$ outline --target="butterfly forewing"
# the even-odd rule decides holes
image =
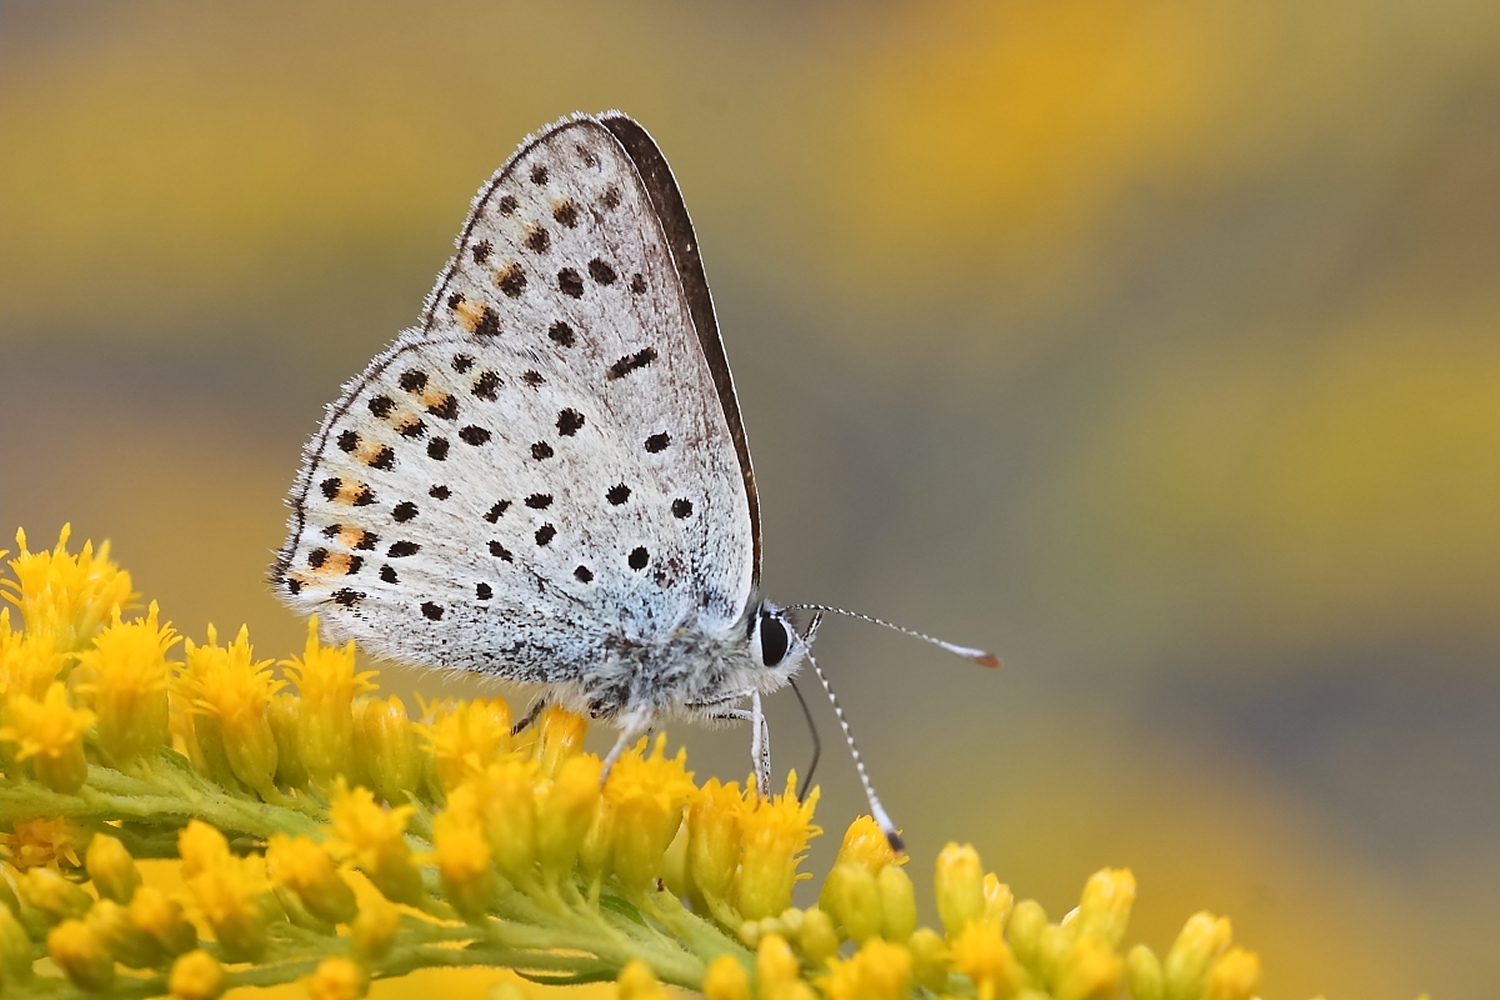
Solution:
[[[562,680],[615,643],[648,640],[689,624],[715,634],[729,629],[747,609],[757,572],[753,491],[721,347],[711,363],[699,336],[718,344],[696,254],[683,267],[686,215],[664,221],[655,206],[671,174],[643,178],[631,154],[599,119],[579,118],[556,125],[522,148],[478,195],[453,260],[429,298],[420,328],[408,331],[346,388],[311,445],[293,495],[291,534],[272,574],[285,597],[305,610],[318,612],[332,633],[359,638],[384,655],[535,680]]]

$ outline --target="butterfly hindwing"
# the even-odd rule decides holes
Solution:
[[[695,251],[683,266],[685,214],[664,221],[656,205],[671,174],[643,179],[637,162],[601,119],[577,118],[556,125],[523,147],[478,194],[455,255],[429,299],[419,328],[408,331],[345,389],[309,448],[292,498],[292,532],[272,574],[291,603],[320,614],[332,634],[353,636],[384,655],[535,680],[562,679],[613,643],[650,639],[690,621],[711,631],[728,629],[747,608],[758,567],[753,489],[721,347],[711,363],[700,336],[719,344]]]

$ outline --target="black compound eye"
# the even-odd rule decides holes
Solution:
[[[760,612],[760,640],[762,659],[765,666],[773,667],[779,664],[787,654],[790,643],[787,627],[781,619],[767,612]]]

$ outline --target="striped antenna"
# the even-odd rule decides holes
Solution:
[[[861,620],[884,627],[927,642],[958,656],[987,667],[998,668],[1002,665],[998,657],[982,649],[957,645],[924,633],[871,616],[831,606],[814,604],[792,604],[786,610],[802,610],[816,612],[815,624],[823,613],[833,613]],[[815,630],[814,624],[806,638],[810,641]]]

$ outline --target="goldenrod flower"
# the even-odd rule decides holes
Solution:
[[[92,992],[103,991],[113,984],[115,977],[115,965],[113,957],[93,929],[80,919],[68,919],[47,933],[47,953],[74,983],[83,989]]]
[[[66,549],[72,526],[64,524],[54,551],[30,553],[24,531],[17,530],[18,556],[8,563],[15,580],[0,580],[6,599],[19,608],[28,634],[47,636],[61,652],[83,649],[115,608],[129,606],[134,598],[129,575],[109,560],[109,542],[102,543],[96,555],[91,542],[86,542],[78,556],[70,555]]]
[[[81,864],[78,852],[82,842],[87,838],[87,831],[81,831],[65,819],[24,818],[14,820],[13,832],[0,834],[0,850],[17,869],[24,870],[40,866],[77,868]]]
[[[353,889],[339,873],[327,850],[307,836],[290,837],[278,833],[268,841],[265,857],[268,877],[275,883],[292,891],[306,910],[315,917],[333,923],[347,922],[353,919],[357,908]]]
[[[87,777],[87,764],[83,748],[83,734],[95,721],[95,713],[86,709],[72,707],[64,683],[54,680],[41,701],[21,692],[7,700],[7,714],[11,723],[0,728],[0,741],[20,744],[14,758],[18,761],[32,760],[32,770],[39,781],[57,792],[74,792],[82,786]]]
[[[172,626],[159,624],[157,603],[150,603],[147,618],[123,622],[118,607],[114,609],[112,623],[95,636],[93,648],[78,653],[81,680],[77,689],[87,695],[98,716],[98,744],[107,761],[117,766],[129,765],[166,746],[168,739],[168,683],[175,665],[166,659],[167,651],[180,640]]]
[[[328,846],[335,856],[352,861],[390,900],[417,906],[423,895],[421,876],[404,835],[407,821],[414,811],[412,806],[385,808],[377,804],[372,793],[366,788],[349,788],[340,776],[329,812],[331,831]]]
[[[195,949],[180,956],[173,962],[168,980],[168,986],[172,1000],[215,1000],[222,993],[224,974],[221,964],[207,950]]]
[[[255,661],[245,626],[228,646],[219,646],[215,628],[208,626],[208,643],[202,646],[186,641],[183,686],[196,714],[213,718],[217,725],[195,727],[204,736],[199,745],[208,756],[221,749],[234,776],[250,788],[264,791],[272,786],[278,763],[278,752],[268,713],[273,696],[286,684],[269,673],[270,660]],[[201,747],[209,739],[217,741],[217,747]]]
[[[761,799],[734,783],[695,783],[681,751],[669,759],[664,736],[623,754],[601,787],[602,761],[583,749],[584,720],[555,706],[513,739],[510,706],[498,698],[423,706],[424,724],[413,724],[400,699],[373,693],[373,674],[356,671],[354,646],[323,647],[312,625],[303,657],[282,662],[297,683],[292,691],[252,654],[247,630],[223,647],[210,627],[204,645],[189,643],[179,684],[167,689],[174,632],[150,612],[125,622],[115,609],[128,596],[128,578],[101,556],[24,552],[6,594],[22,611],[24,629],[0,615],[0,847],[11,861],[0,874],[0,980],[5,994],[77,996],[77,990],[167,991],[181,1000],[212,1000],[228,989],[304,978],[314,998],[354,1000],[371,980],[434,965],[506,966],[554,983],[616,981],[621,997],[656,1000],[670,983],[721,1000],[804,1000],[928,995],[986,1000],[1093,1000],[1252,1000],[1260,981],[1259,958],[1233,943],[1228,920],[1195,914],[1163,958],[1141,945],[1124,950],[1136,882],[1126,869],[1104,869],[1088,879],[1076,909],[1054,923],[1034,900],[1018,900],[969,846],[948,845],[935,861],[938,928],[921,926],[914,885],[877,824],[866,816],[850,824],[814,908],[792,907],[792,890],[811,836],[817,794]],[[174,858],[181,883],[143,884],[132,852]],[[522,993],[508,981],[494,995],[514,999]],[[35,964],[40,940],[54,962]]]
[[[356,694],[373,690],[375,672],[356,672],[355,667],[355,648],[352,640],[340,648],[322,645],[318,637],[316,616],[309,619],[307,642],[302,657],[282,660],[281,664],[293,677],[299,690],[300,702],[297,718],[297,748],[300,761],[314,781],[328,783],[351,770],[353,741],[353,700]]]
[[[435,762],[438,778],[444,788],[455,787],[466,778],[484,771],[489,764],[500,759],[511,747],[511,715],[508,705],[501,699],[477,699],[467,703],[442,705],[436,709],[434,721],[417,727],[426,739]]]
[[[307,991],[311,1000],[356,1000],[365,994],[367,983],[361,969],[355,962],[343,957],[331,957],[323,960],[312,975],[307,980]]]
[[[86,853],[85,863],[90,878],[101,897],[122,904],[128,904],[141,884],[141,876],[135,861],[119,839],[103,833],[96,833],[90,841]]]
[[[739,819],[741,847],[740,870],[735,882],[735,899],[738,910],[745,919],[753,920],[779,913],[791,905],[793,886],[797,878],[796,869],[805,854],[809,840],[823,833],[811,820],[819,794],[816,788],[803,802],[796,798],[796,774],[791,771],[783,794],[767,800],[758,800],[741,811]]]
[[[623,756],[616,764],[605,785],[604,800],[613,840],[610,856],[613,872],[628,889],[642,888],[652,883],[660,869],[662,859],[680,824],[684,806],[697,789],[685,767],[686,755],[682,750],[673,758],[665,758],[666,737],[659,736],[649,757],[639,752],[645,745],[645,739],[637,746],[637,753]]]
[[[901,1000],[910,994],[913,962],[911,954],[906,947],[872,937],[848,960],[834,960],[830,971],[819,983],[829,1000]]]

